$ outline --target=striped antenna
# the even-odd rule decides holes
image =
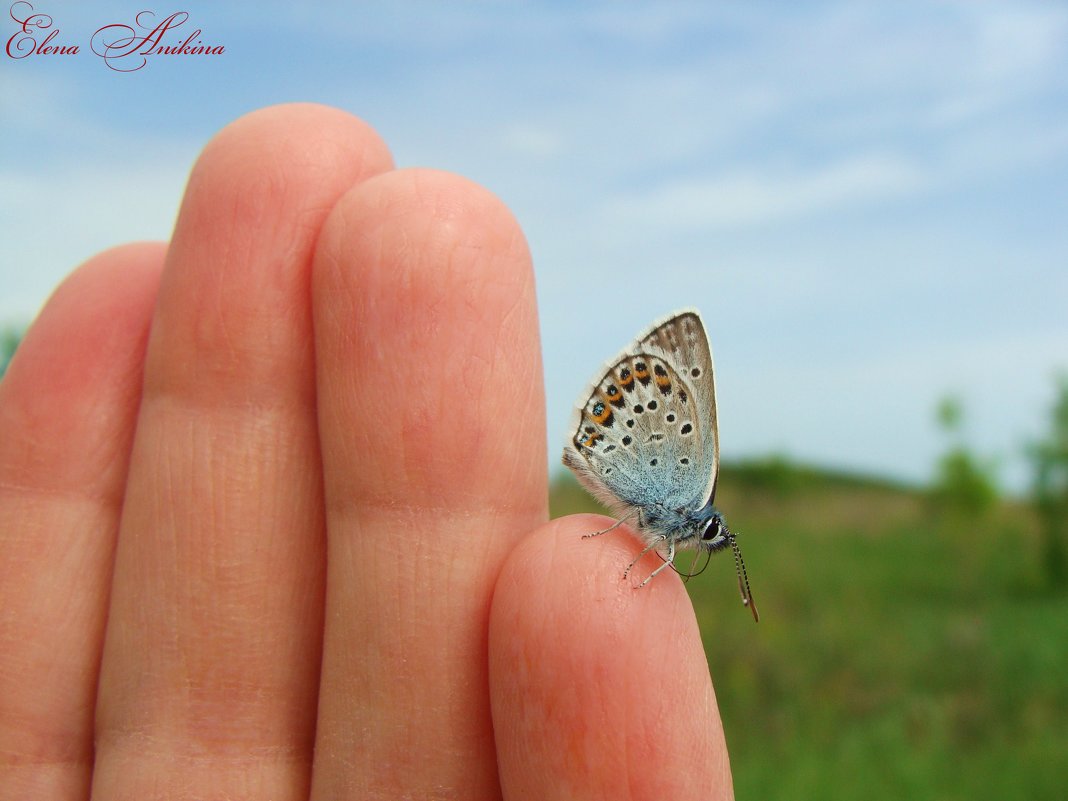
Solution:
[[[729,537],[731,547],[734,554],[736,565],[736,569],[743,605],[749,607],[756,622],[759,622],[759,614],[752,595],[743,559],[735,536],[732,532]]]

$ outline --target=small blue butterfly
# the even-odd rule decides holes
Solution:
[[[590,492],[620,519],[611,527],[585,536],[597,536],[633,519],[646,548],[624,571],[624,579],[643,554],[655,548],[665,561],[637,586],[644,586],[656,575],[673,564],[677,549],[690,548],[711,553],[729,546],[734,554],[742,602],[759,618],[736,537],[713,505],[719,466],[718,434],[712,353],[699,312],[687,308],[659,321],[607,364],[581,396],[572,416],[571,436],[564,448],[563,461]]]

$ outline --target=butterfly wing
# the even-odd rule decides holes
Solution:
[[[666,508],[700,507],[713,495],[718,471],[718,442],[712,358],[703,324],[696,310],[683,310],[658,322],[606,365],[580,398],[572,417],[571,436],[565,448],[564,461],[593,495],[614,510],[662,505]]]
[[[700,456],[700,474],[705,480],[700,497],[703,502],[711,501],[714,497],[719,468],[718,420],[715,394],[714,367],[711,346],[700,314],[694,309],[684,309],[653,325],[645,336],[639,338],[641,349],[663,358],[674,367],[690,396],[695,399],[694,419],[698,422],[695,440]]]

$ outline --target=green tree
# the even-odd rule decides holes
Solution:
[[[979,459],[966,444],[964,434],[964,409],[961,401],[954,397],[945,397],[939,402],[936,412],[937,421],[950,440],[950,445],[938,461],[932,495],[936,503],[941,509],[954,515],[969,518],[982,517],[990,511],[997,501],[998,495],[995,466],[992,461]]]
[[[21,330],[11,326],[7,326],[0,330],[0,379],[4,375],[17,347],[21,340],[22,334]]]
[[[1041,522],[1043,538],[1042,545],[1042,558],[1048,581],[1055,588],[1068,587],[1068,375],[1061,375],[1057,380],[1056,394],[1049,421],[1050,426],[1043,440],[1031,444],[1028,449],[1033,471],[1032,490],[1033,501]]]

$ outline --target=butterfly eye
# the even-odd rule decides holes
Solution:
[[[701,537],[702,541],[712,541],[721,535],[721,525],[719,519],[713,519],[705,529]]]

